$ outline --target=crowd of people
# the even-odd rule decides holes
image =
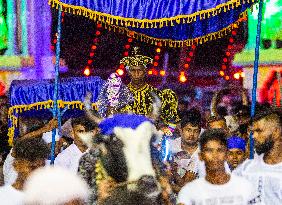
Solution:
[[[96,114],[105,118],[120,113],[132,113],[145,116],[149,119],[158,117],[158,120],[151,120],[164,136],[152,142],[153,165],[158,171],[160,185],[162,189],[162,197],[161,204],[204,205],[243,205],[247,204],[276,205],[282,204],[282,143],[281,110],[267,105],[258,105],[255,117],[251,119],[249,115],[249,106],[240,106],[234,110],[231,117],[231,109],[225,109],[225,115],[211,110],[207,118],[197,106],[179,111],[176,94],[169,89],[159,90],[149,85],[146,81],[146,65],[152,60],[145,56],[135,54],[134,56],[125,58],[121,61],[127,68],[132,81],[126,87],[113,77],[105,85],[98,99],[98,110]],[[8,130],[8,97],[1,97],[1,149],[3,169],[3,185],[0,189],[0,205],[56,205],[107,204],[107,198],[111,195],[118,182],[106,176],[101,155],[108,150],[98,144],[95,137],[90,147],[81,137],[81,133],[90,133],[94,136],[101,135],[101,127],[92,121],[86,110],[83,115],[66,120],[59,132],[58,127],[58,122],[55,118],[48,121],[31,117],[21,116],[18,123],[19,137],[15,140],[12,148],[8,148],[6,138]],[[53,166],[51,164],[52,130],[56,129],[56,145],[54,154],[55,158]],[[136,198],[136,202],[128,201],[122,204],[151,204]],[[160,103],[160,114],[153,112],[153,106]],[[254,159],[248,159],[254,148]],[[255,143],[249,137],[251,132]],[[110,203],[120,205],[119,201]]]

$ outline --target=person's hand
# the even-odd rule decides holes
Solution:
[[[51,119],[46,125],[47,126],[44,126],[47,132],[52,130],[53,129],[58,128],[58,120],[55,118]]]

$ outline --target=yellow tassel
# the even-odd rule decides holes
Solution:
[[[163,22],[160,22],[159,25],[160,28],[163,28]]]
[[[145,27],[145,23],[143,22],[142,21],[140,28],[144,28]]]
[[[180,24],[181,20],[180,22],[180,18],[177,18],[176,21],[177,24]]]

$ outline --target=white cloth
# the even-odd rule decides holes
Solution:
[[[12,158],[12,149],[11,149],[9,154],[8,154],[4,163],[3,168],[4,184],[7,185],[11,185],[16,181],[17,177],[17,175],[18,175],[13,166],[14,158],[13,156]]]
[[[18,190],[17,190],[10,185],[7,185],[0,187],[0,204],[3,205],[23,205],[24,197],[24,193]]]
[[[70,146],[57,155],[57,156],[54,163],[56,167],[57,166],[63,167],[75,173],[77,173],[79,164],[80,157],[81,158],[85,152],[83,153],[81,152],[75,144],[71,144]]]
[[[268,205],[282,205],[282,163],[280,163],[273,165],[266,164],[263,159],[263,155],[254,157],[256,158],[252,160],[247,160],[236,169],[232,172],[249,180],[253,185],[255,189],[257,198],[256,199],[259,203],[257,204]]]
[[[232,175],[230,179],[226,184],[220,185],[215,185],[210,183],[204,178],[200,178],[193,181],[185,185],[180,191],[178,197],[178,203],[186,205],[247,205],[249,201],[253,200],[253,188],[250,182],[249,182],[244,178]]]
[[[43,133],[42,138],[47,144],[51,143],[52,141],[52,131],[47,132]],[[58,131],[58,129],[56,129],[55,141],[59,141],[60,137]]]

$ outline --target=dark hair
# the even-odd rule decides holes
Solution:
[[[183,113],[181,120],[181,128],[185,127],[187,124],[191,124],[192,126],[196,126],[200,128],[201,126],[201,115],[200,111],[195,108],[193,108]]]
[[[217,141],[219,142],[226,147],[227,147],[227,136],[225,131],[221,129],[211,129],[204,131],[200,137],[199,143],[200,145],[200,150],[202,151],[205,145],[210,141]]]
[[[282,120],[281,122],[282,113],[282,109],[278,107],[272,107],[268,104],[266,103],[264,104],[259,104],[256,106],[255,115],[253,120],[254,122],[257,121],[261,120],[262,118],[266,118],[270,116],[276,116],[275,118],[281,126]]]
[[[32,161],[42,159],[47,159],[49,154],[50,154],[50,150],[46,142],[40,137],[38,137],[34,138],[18,139],[15,143],[14,150],[15,158],[18,159],[25,159],[29,161]]]
[[[85,127],[86,131],[90,131],[93,130],[99,126],[94,122],[90,121],[87,117],[83,116],[80,117],[76,118],[73,118],[71,121],[72,128],[73,127],[76,125],[81,125]]]

